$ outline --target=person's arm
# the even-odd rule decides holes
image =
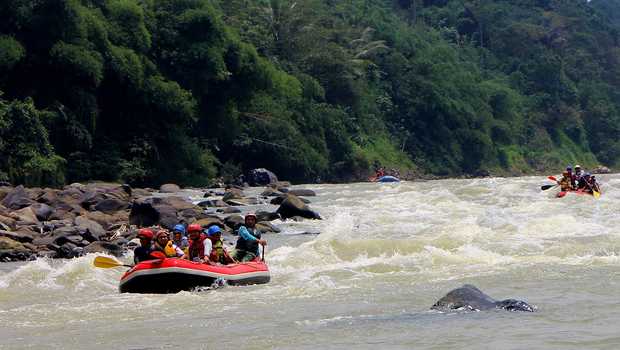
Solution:
[[[240,237],[244,238],[245,240],[252,241],[259,241],[257,238],[250,234],[246,227],[245,226],[241,226],[238,231]]]
[[[204,255],[205,253],[204,260],[207,261],[208,261],[212,250],[212,243],[210,239],[205,239],[204,242]]]
[[[173,247],[175,250],[177,257],[181,257],[181,259],[184,255],[184,254],[183,250],[178,247],[178,246],[173,244]]]

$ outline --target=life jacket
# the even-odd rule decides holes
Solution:
[[[153,246],[153,251],[158,251],[163,252],[166,256],[167,257],[177,257],[176,249],[174,247],[172,242],[170,241],[169,240],[165,247],[162,248],[157,242]]]
[[[217,262],[224,264],[228,263],[227,256],[227,254],[224,247],[223,241],[221,239],[214,242],[213,243],[211,254],[209,258],[210,261]]]
[[[197,258],[204,259],[205,252],[204,247],[204,240],[207,239],[205,235],[201,234],[199,239],[197,240],[190,240],[188,250],[188,256],[190,261],[197,257]]]
[[[237,241],[236,248],[237,250],[241,250],[249,252],[256,254],[258,254],[258,241],[250,241],[245,239],[241,236],[240,235]],[[250,234],[260,240],[261,236],[261,235],[260,231],[255,228],[253,230],[246,227],[246,228]]]
[[[571,179],[567,177],[563,177],[559,182],[560,182],[560,186],[562,191],[568,191],[572,189]]]

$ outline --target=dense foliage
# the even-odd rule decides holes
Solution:
[[[620,162],[620,97],[617,91],[620,79],[620,5],[611,0],[575,1],[547,0],[347,0],[36,0],[0,1],[0,132],[0,180],[37,185],[52,185],[92,179],[125,181],[141,186],[171,181],[186,185],[203,185],[216,175],[231,176],[254,167],[268,167],[282,177],[298,181],[359,179],[377,164],[408,171],[448,175],[471,174],[485,170],[497,173],[527,173],[578,162],[593,165],[599,161],[612,166]]]

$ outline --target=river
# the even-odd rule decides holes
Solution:
[[[276,222],[285,232],[266,236],[269,243],[266,256],[273,277],[269,284],[162,295],[118,294],[118,281],[124,269],[99,269],[92,266],[93,255],[71,260],[45,260],[0,265],[0,349],[352,349],[620,349],[620,214],[620,175],[604,175],[601,199],[572,195],[559,199],[553,197],[557,190],[540,191],[540,185],[548,183],[543,177],[497,178],[377,184],[319,185],[297,186],[317,191],[310,206],[324,216],[324,221]],[[496,299],[514,298],[524,300],[538,308],[534,313],[499,311],[441,313],[428,308],[450,290],[471,283]],[[321,231],[319,235],[299,234],[305,231]]]

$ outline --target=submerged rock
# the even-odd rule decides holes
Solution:
[[[485,294],[473,285],[466,284],[459,288],[453,290],[435,303],[431,308],[435,310],[446,311],[462,309],[466,310],[479,311],[494,309],[504,309],[510,311],[521,311],[532,312],[536,309],[525,302],[513,299],[509,299],[498,301]]]

